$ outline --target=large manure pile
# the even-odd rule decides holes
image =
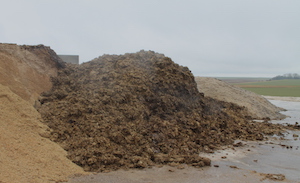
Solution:
[[[197,156],[201,152],[208,152],[222,145],[231,144],[236,139],[263,140],[263,133],[273,133],[266,127],[270,124],[261,123],[257,124],[247,120],[248,113],[246,109],[231,103],[223,102],[204,97],[198,90],[194,77],[188,68],[177,65],[169,58],[151,51],[141,51],[137,53],[121,55],[105,55],[80,65],[69,65],[58,72],[58,77],[53,78],[53,86],[51,91],[44,93],[40,99],[41,104],[39,110],[45,122],[51,129],[50,139],[58,143],[68,152],[68,156],[72,161],[81,166],[87,171],[100,171],[115,170],[121,168],[142,168],[159,164],[177,165],[183,163],[199,167],[209,165],[211,160]]]

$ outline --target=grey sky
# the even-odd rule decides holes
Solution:
[[[105,54],[123,54],[129,52],[136,52],[142,49],[155,51],[164,54],[180,65],[187,66],[197,76],[248,76],[259,77],[263,76],[270,77],[287,73],[300,73],[300,0],[155,0],[150,1],[140,0],[16,0],[0,0],[1,4],[0,19],[0,42],[7,43],[27,44],[31,45],[42,44],[49,46],[59,54],[80,54],[80,62],[84,62]]]

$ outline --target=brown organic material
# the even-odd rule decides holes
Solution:
[[[69,65],[58,73],[58,77],[53,79],[53,86],[52,90],[43,94],[40,100],[41,104],[40,111],[46,124],[52,129],[51,139],[61,145],[68,153],[68,158],[88,171],[100,171],[115,170],[121,168],[143,168],[154,165],[167,164],[175,165],[182,163],[198,167],[210,165],[210,160],[198,156],[199,152],[209,152],[221,145],[230,144],[236,139],[263,140],[263,132],[274,133],[273,125],[265,123],[257,124],[247,120],[248,113],[246,109],[233,104],[204,97],[197,89],[197,85],[192,74],[186,67],[182,67],[176,64],[169,58],[153,52],[141,51],[135,54],[115,55],[105,55],[87,63],[78,66],[74,65]],[[281,130],[279,126],[275,131]]]

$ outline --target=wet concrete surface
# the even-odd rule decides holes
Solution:
[[[298,149],[299,145],[299,140],[295,143],[296,142],[283,141],[276,145],[272,144],[268,144],[260,145],[257,149],[256,153],[254,153],[249,156],[245,157],[240,160],[243,164],[240,165],[241,168],[254,170],[261,173],[284,174],[287,179],[291,181],[300,182],[300,150]]]
[[[267,141],[259,142],[252,142],[236,141],[242,143],[242,146],[238,147],[229,146],[210,154],[200,154],[204,156],[211,158],[212,162],[212,166],[199,169],[191,167],[185,165],[179,169],[176,167],[163,166],[165,167],[156,167],[140,170],[122,170],[106,173],[100,173],[87,176],[77,177],[69,180],[70,183],[123,183],[179,183],[183,182],[190,183],[196,183],[200,182],[207,183],[213,182],[214,183],[228,182],[232,183],[239,182],[262,182],[266,183],[270,182],[283,182],[300,183],[300,139],[299,141],[300,131],[288,131],[283,138],[278,136],[270,137]],[[293,102],[270,100],[274,105],[287,109],[284,114],[290,117],[280,121],[272,121],[275,123],[286,123],[295,124],[295,122],[300,122],[300,102]],[[267,174],[274,174],[276,179],[281,174],[285,176],[285,180],[273,180],[266,177]]]

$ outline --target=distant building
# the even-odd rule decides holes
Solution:
[[[79,64],[79,55],[57,55],[65,62],[75,64]]]

